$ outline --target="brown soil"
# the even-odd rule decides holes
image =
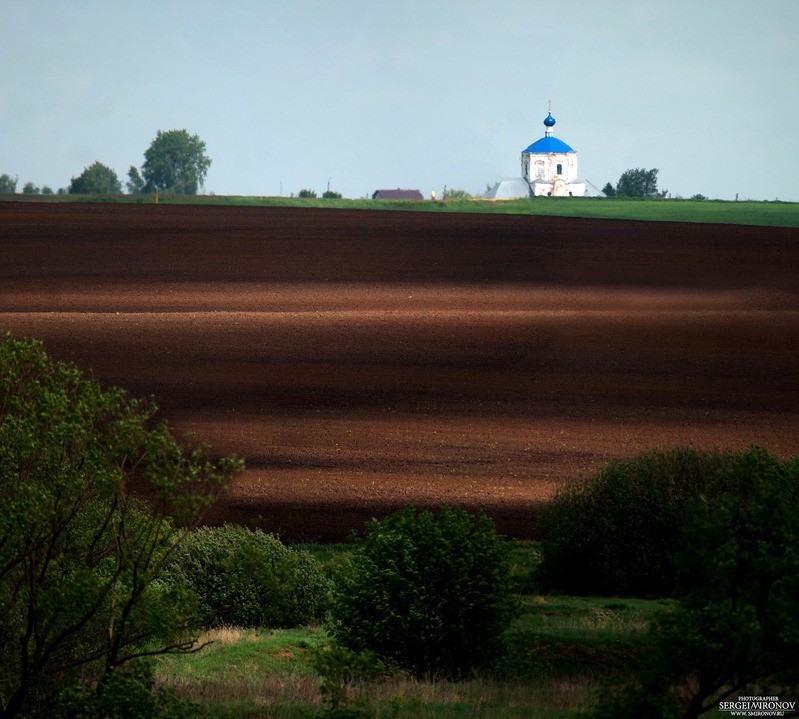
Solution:
[[[248,469],[216,504],[208,519],[237,521],[279,532],[287,539],[336,540],[365,521],[408,504],[429,508],[444,502],[489,512],[504,533],[520,537],[533,535],[535,508],[563,483],[589,475],[609,461],[646,450],[690,443],[702,448],[762,445],[783,458],[799,453],[799,232],[789,229],[482,215],[200,206],[0,203],[0,329],[43,339],[47,350],[139,395],[153,395],[177,431],[190,432],[219,452],[244,456]]]

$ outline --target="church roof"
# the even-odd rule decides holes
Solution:
[[[546,136],[531,144],[522,153],[575,153],[574,149],[564,142],[552,136]]]

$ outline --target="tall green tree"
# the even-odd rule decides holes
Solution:
[[[204,181],[212,160],[205,154],[205,142],[197,135],[191,135],[184,129],[179,130],[159,131],[146,152],[141,174],[145,183],[140,190],[147,192],[157,190],[164,193],[183,195],[195,195]],[[135,183],[135,177],[129,173],[131,182]]]
[[[139,658],[193,650],[194,600],[188,589],[163,577],[163,569],[177,542],[171,518],[191,526],[215,493],[242,465],[233,457],[212,463],[201,450],[181,446],[164,423],[153,423],[154,405],[131,398],[120,388],[104,389],[71,365],[51,361],[36,341],[19,341],[0,335],[0,629],[0,718],[34,715],[36,707],[49,706],[50,715],[60,693],[71,687],[93,687]],[[147,504],[136,497],[134,486],[151,499]]]
[[[76,178],[72,178],[68,190],[69,194],[106,194],[110,195],[122,193],[122,187],[115,171],[99,162],[96,162],[89,166]]]
[[[5,174],[0,175],[0,194],[12,194],[16,192],[17,178],[11,178],[8,174],[4,173]]]
[[[127,189],[129,194],[138,194],[143,192],[144,190],[145,183],[140,174],[138,169],[134,166],[130,166],[128,173],[128,180],[126,183]]]
[[[667,191],[658,192],[657,181],[659,171],[656,167],[648,170],[642,168],[626,170],[620,177],[616,187],[616,195],[623,197],[664,197]]]

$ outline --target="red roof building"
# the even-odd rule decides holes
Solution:
[[[390,190],[383,189],[374,191],[372,199],[406,200],[424,200],[422,193],[417,189],[412,190],[404,189],[394,189]]]

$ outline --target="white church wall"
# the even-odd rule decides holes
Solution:
[[[522,153],[522,176],[532,185],[534,195],[539,196],[585,196],[585,183],[575,182],[578,178],[577,171],[577,158],[576,153]]]

